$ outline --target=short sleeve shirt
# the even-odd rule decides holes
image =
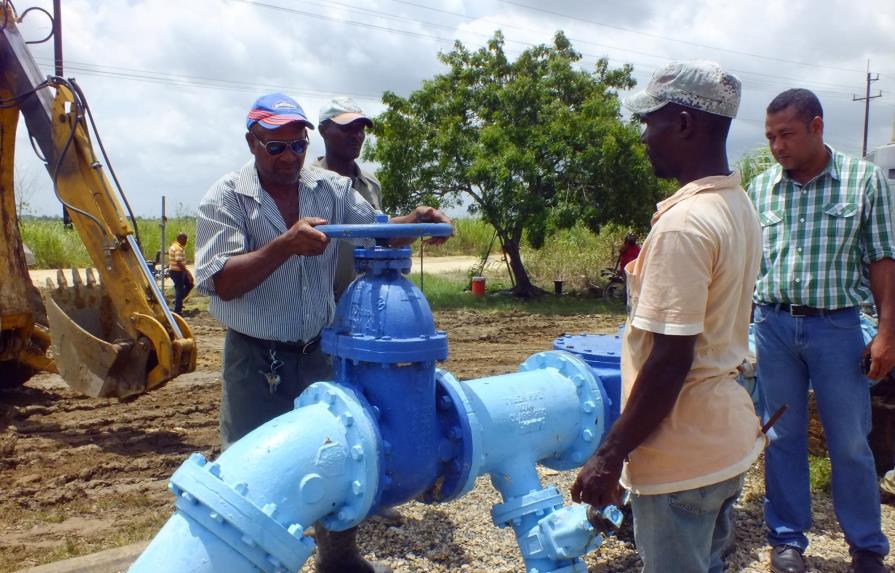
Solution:
[[[651,495],[687,490],[723,481],[744,472],[759,455],[765,443],[750,397],[736,381],[736,368],[748,354],[747,334],[752,293],[761,254],[760,229],[755,211],[740,184],[738,173],[695,180],[658,205],[651,231],[643,243],[639,257],[627,265],[629,315],[623,340],[622,359],[623,404],[630,395],[639,372],[650,354],[654,334],[696,336],[694,360],[673,409],[652,435],[630,454],[621,479],[624,485],[637,493]]]
[[[272,197],[262,189],[252,160],[238,171],[226,175],[212,186],[200,203],[196,236],[196,286],[210,296],[209,311],[228,328],[257,338],[289,342],[310,340],[319,334],[334,316],[335,306],[332,289],[338,241],[332,241],[321,256],[292,256],[254,289],[232,300],[225,301],[215,295],[213,278],[224,266],[229,257],[260,249],[288,230]],[[368,224],[374,222],[374,211],[370,204],[351,189],[351,179],[314,167],[304,167],[301,172],[299,186],[299,217],[321,217],[331,224]]]
[[[892,193],[881,170],[871,163],[828,148],[830,159],[825,169],[810,181],[799,185],[780,165],[776,165],[756,177],[750,185],[749,194],[754,203],[762,225],[764,245],[762,262],[754,298],[758,303],[785,303],[832,309],[856,306],[871,300],[868,264],[884,258],[895,258],[895,224]]]
[[[183,247],[179,242],[175,241],[170,246],[168,252],[169,269],[173,271],[185,271],[186,269],[185,255]]]

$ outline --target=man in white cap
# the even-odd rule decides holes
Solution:
[[[675,62],[657,71],[644,91],[627,98],[624,104],[645,124],[642,140],[656,176],[677,180],[682,188],[658,205],[639,257],[627,265],[629,311],[622,348],[623,412],[596,453],[586,462],[572,488],[572,499],[601,507],[619,501],[620,483],[631,491],[636,545],[646,573],[675,571],[720,573],[733,542],[732,507],[742,488],[744,474],[761,453],[766,441],[749,395],[736,381],[737,367],[748,352],[747,334],[752,293],[761,255],[761,231],[755,211],[740,184],[739,174],[728,168],[726,138],[740,101],[740,81],[713,62]]]
[[[318,130],[325,143],[325,156],[316,158],[312,165],[335,172],[351,179],[352,187],[376,210],[382,210],[382,196],[381,185],[373,174],[362,169],[356,161],[360,155],[365,138],[367,129],[372,127],[372,121],[350,97],[341,96],[334,98],[322,107],[319,114]],[[355,277],[353,255],[353,244],[342,240],[339,245],[338,259],[334,283],[334,292],[336,301]]]
[[[316,159],[313,165],[351,179],[352,188],[376,210],[382,211],[382,196],[381,185],[375,175],[361,168],[356,160],[360,155],[367,131],[374,123],[351,98],[346,96],[340,96],[334,98],[322,107],[319,113],[318,129],[325,143],[325,155]],[[337,260],[333,288],[336,302],[357,275],[354,265],[353,244],[347,241],[339,241]],[[399,511],[393,508],[382,508],[377,516],[393,525],[402,523],[403,519]]]

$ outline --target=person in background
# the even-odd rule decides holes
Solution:
[[[318,128],[325,145],[325,155],[316,159],[311,165],[335,172],[351,180],[352,188],[376,210],[382,211],[382,196],[381,185],[373,174],[362,169],[356,161],[360,155],[365,138],[367,129],[373,126],[372,120],[364,114],[360,107],[349,97],[335,97],[320,109]],[[356,275],[354,267],[353,252],[354,245],[347,241],[340,241],[334,283],[335,300],[338,301],[344,291]]]
[[[624,274],[627,264],[636,259],[640,253],[641,249],[637,242],[637,236],[633,233],[629,233],[625,236],[624,241],[619,253],[618,264],[619,272]]]
[[[778,163],[754,178],[748,189],[762,224],[764,250],[755,292],[754,329],[758,380],[764,400],[764,416],[771,416],[786,404],[787,410],[769,432],[770,442],[765,459],[765,519],[771,551],[771,568],[776,573],[800,573],[807,570],[802,555],[808,545],[807,531],[812,524],[807,441],[809,385],[814,393],[831,460],[833,504],[852,557],[852,570],[856,573],[882,573],[889,543],[881,528],[880,492],[872,453],[867,439],[871,426],[871,410],[868,377],[879,380],[895,366],[895,233],[892,195],[879,168],[868,162],[839,152],[825,144],[823,110],[815,94],[805,89],[790,89],[776,96],[767,107],[765,129],[770,150]],[[879,313],[878,334],[867,346],[863,341],[859,306],[872,295]]]
[[[622,413],[594,455],[584,464],[571,490],[572,498],[600,508],[619,501],[621,484],[632,492],[635,543],[646,573],[721,573],[733,543],[732,508],[742,489],[744,474],[763,451],[766,441],[748,393],[736,382],[737,367],[748,351],[748,328],[752,294],[761,254],[760,225],[736,172],[729,168],[726,149],[727,135],[740,103],[741,81],[711,61],[675,62],[657,70],[644,91],[626,98],[625,105],[646,125],[641,140],[657,177],[677,180],[681,189],[658,205],[639,256],[627,266],[629,310],[622,346]]]
[[[184,300],[191,291],[194,285],[194,279],[186,265],[185,250],[188,240],[187,234],[181,232],[177,235],[176,239],[170,246],[168,250],[168,271],[173,283],[175,292],[174,307],[173,311],[179,315],[183,315],[183,304]]]

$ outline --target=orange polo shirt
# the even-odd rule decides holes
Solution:
[[[748,328],[752,295],[761,257],[761,231],[755,210],[741,186],[738,172],[730,175],[709,177],[694,181],[658,205],[651,230],[643,244],[638,258],[627,265],[629,313],[622,346],[622,404],[628,399],[637,376],[652,348],[653,334],[697,335],[693,363],[673,409],[649,438],[630,454],[622,475],[622,484],[638,494],[651,495],[694,489],[726,480],[747,470],[763,450],[766,442],[748,393],[736,382],[736,368],[748,354]]]

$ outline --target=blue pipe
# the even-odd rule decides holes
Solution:
[[[452,495],[458,497],[470,489],[479,475],[490,474],[492,483],[505,501],[492,509],[492,519],[498,527],[512,526],[528,572],[556,572],[587,571],[579,556],[598,546],[602,541],[586,518],[586,505],[563,509],[563,497],[555,487],[542,488],[536,469],[538,462],[553,469],[564,470],[579,466],[593,453],[604,433],[606,393],[588,365],[576,357],[565,352],[544,352],[532,356],[519,367],[521,372],[460,382],[446,372],[439,371],[437,381],[448,389],[456,408],[466,410],[459,417],[469,421],[469,438],[462,443],[472,453],[465,481]],[[604,516],[616,525],[620,524],[621,514],[609,512]]]
[[[231,573],[255,571],[274,573],[295,573],[315,549],[313,540],[303,534],[305,529],[319,520],[330,529],[339,530],[358,524],[369,513],[379,486],[378,433],[368,405],[350,389],[323,382],[314,384],[297,400],[296,409],[259,427],[226,450],[213,464],[196,453],[173,474],[169,488],[177,495],[176,511],[129,571],[136,572]]]
[[[478,476],[488,474],[504,500],[492,509],[495,525],[514,528],[529,573],[586,571],[579,556],[599,545],[601,537],[587,519],[587,506],[563,507],[562,495],[553,487],[541,487],[535,464],[563,470],[580,466],[598,446],[606,428],[609,400],[598,376],[585,362],[566,352],[543,352],[528,358],[515,373],[460,382],[434,365],[447,357],[447,335],[436,329],[428,303],[420,291],[402,276],[410,270],[410,249],[378,246],[355,249],[356,266],[366,273],[349,287],[338,305],[334,323],[322,333],[322,348],[334,356],[334,382],[316,382],[297,399],[295,410],[270,421],[234,444],[212,465],[195,455],[172,476],[171,489],[178,497],[174,514],[130,571],[211,572],[296,571],[313,551],[313,541],[302,532],[315,521],[336,532],[354,526],[379,508],[418,498],[431,503],[450,501],[472,489]],[[621,514],[607,507],[601,519],[617,525]],[[350,228],[332,228],[333,236],[359,236]],[[372,236],[394,236],[389,228]]]
[[[620,415],[621,393],[621,376],[620,372],[622,327],[617,333],[609,335],[579,334],[565,334],[554,340],[553,349],[565,351],[574,354],[586,362],[600,381],[607,395],[607,399],[605,403],[606,427],[606,433]]]

